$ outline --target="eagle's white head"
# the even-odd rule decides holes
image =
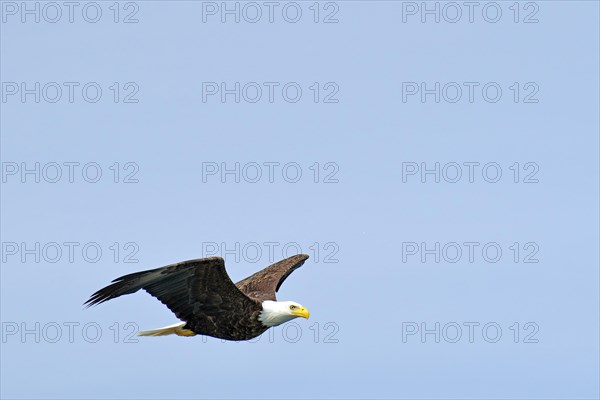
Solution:
[[[260,314],[258,320],[268,327],[271,327],[279,325],[298,317],[309,318],[310,314],[308,310],[298,303],[291,301],[273,301],[267,300],[262,303],[263,310]]]

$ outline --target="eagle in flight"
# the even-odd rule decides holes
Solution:
[[[183,336],[205,335],[227,340],[238,341],[249,340],[262,334],[269,328],[286,322],[298,317],[309,318],[309,311],[301,305],[292,301],[277,301],[276,294],[284,280],[296,269],[303,265],[309,255],[299,254],[280,261],[234,284],[226,272],[223,258],[217,257],[190,260],[150,270],[129,274],[113,280],[111,285],[96,291],[85,304],[88,307],[143,289],[166,305],[182,322],[162,328],[140,332],[139,336],[162,336],[172,334]]]

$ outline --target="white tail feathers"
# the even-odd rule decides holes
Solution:
[[[183,329],[186,323],[187,322],[181,322],[161,328],[146,331],[142,331],[138,332],[137,336],[163,336],[168,335],[175,334],[179,336],[193,336],[197,334],[192,331],[187,329]]]

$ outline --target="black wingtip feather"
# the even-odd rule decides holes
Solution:
[[[111,299],[117,296],[112,296],[116,292],[115,283],[108,286],[97,291],[93,294],[90,297],[84,304],[87,308],[96,305],[100,304]]]
[[[139,273],[136,273],[124,276],[114,279],[111,284],[97,291],[93,294],[90,297],[83,305],[88,308],[102,303],[125,294],[128,294],[136,291],[140,288],[135,288],[135,290],[131,291],[132,278],[134,279],[141,274]]]

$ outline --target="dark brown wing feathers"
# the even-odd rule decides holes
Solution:
[[[112,284],[98,291],[92,295],[85,305],[89,306],[96,305],[123,295],[134,293],[143,288],[163,281],[168,281],[175,285],[184,276],[190,274],[195,267],[201,267],[205,274],[210,274],[211,270],[222,270],[224,273],[224,262],[222,258],[218,257],[210,257],[212,258],[199,259],[186,261],[150,270],[133,273],[114,279]],[[226,273],[223,274],[228,277]]]
[[[237,283],[236,286],[244,293],[250,297],[261,301],[268,300],[276,301],[276,293],[281,285],[290,274],[296,269],[303,265],[309,256],[305,254],[299,254],[280,261],[252,275]]]

